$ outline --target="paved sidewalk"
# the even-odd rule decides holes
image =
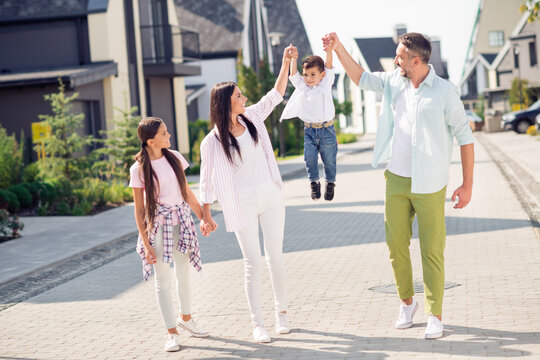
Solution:
[[[475,148],[477,161],[473,201],[465,210],[454,210],[449,199],[447,205],[446,280],[460,285],[446,291],[444,307],[445,337],[434,342],[422,339],[426,315],[418,311],[413,328],[399,331],[392,328],[400,304],[395,295],[373,292],[372,287],[393,283],[384,236],[383,216],[384,192],[383,169],[370,168],[371,152],[349,154],[338,161],[338,183],[334,202],[312,202],[304,178],[286,181],[284,192],[287,209],[286,234],[284,246],[290,304],[289,315],[293,330],[291,334],[276,336],[273,331],[272,294],[267,270],[263,272],[263,312],[273,340],[268,344],[257,344],[252,342],[247,306],[243,288],[243,265],[239,248],[233,234],[225,232],[221,213],[215,217],[220,227],[211,237],[200,240],[204,266],[202,274],[193,274],[194,315],[212,335],[206,339],[192,338],[181,332],[182,351],[167,354],[162,350],[164,333],[156,305],[152,282],[142,283],[140,262],[135,252],[0,312],[0,358],[33,359],[233,359],[249,358],[270,359],[322,359],[339,358],[362,359],[468,359],[484,357],[499,359],[522,357],[533,359],[540,358],[540,245],[526,215],[503,176],[481,145]],[[453,158],[448,197],[460,182],[459,152],[455,150]],[[411,244],[415,281],[422,279],[418,241],[415,234]]]
[[[117,239],[136,234],[136,226],[133,213],[133,203],[92,216],[72,217],[63,216],[51,217],[24,217],[20,219],[25,225],[21,238],[0,244],[0,285],[22,278],[51,265],[61,263],[76,255],[92,251]],[[278,162],[280,171],[284,179],[305,173],[305,165],[302,156]],[[338,158],[350,153],[369,150],[373,147],[374,135],[367,135],[355,143],[339,145]],[[198,196],[198,175],[188,177],[192,189]]]

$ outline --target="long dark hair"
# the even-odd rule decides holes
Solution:
[[[231,97],[238,86],[235,82],[223,82],[215,85],[212,90],[210,104],[210,117],[213,126],[217,126],[220,135],[218,138],[229,161],[233,163],[231,147],[236,150],[241,158],[241,152],[236,138],[230,133],[231,115]],[[245,123],[253,141],[256,145],[258,142],[258,135],[257,130],[251,121],[241,113],[240,116]]]
[[[159,195],[159,181],[152,167],[150,157],[147,148],[147,141],[155,137],[161,124],[164,123],[163,120],[157,117],[146,117],[140,121],[137,129],[138,137],[141,142],[141,150],[135,156],[135,160],[141,164],[139,172],[142,171],[144,178],[144,187],[146,195],[146,205],[145,205],[147,221],[147,231],[151,228],[155,218],[157,206],[157,199]],[[188,202],[187,183],[186,178],[179,159],[172,152],[163,147],[162,153],[172,168],[176,176],[183,198]]]

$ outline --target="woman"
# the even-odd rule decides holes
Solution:
[[[288,46],[284,52],[282,66],[274,87],[256,104],[246,108],[245,104],[247,99],[234,82],[226,82],[215,85],[211,94],[210,116],[214,127],[201,144],[201,170],[200,195],[203,206],[203,220],[208,224],[209,230],[213,230],[215,226],[210,214],[210,204],[217,198],[223,210],[227,231],[234,231],[243,254],[245,275],[245,288],[252,321],[254,340],[258,342],[269,342],[270,338],[263,322],[261,311],[261,291],[260,276],[262,265],[258,225],[260,221],[264,239],[265,257],[271,276],[275,299],[276,321],[276,333],[283,334],[290,332],[286,316],[286,303],[285,272],[282,257],[285,211],[283,197],[281,193],[282,181],[272,147],[264,121],[282,100],[287,85],[289,64],[291,60],[292,46]]]

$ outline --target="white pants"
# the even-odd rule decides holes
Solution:
[[[156,251],[157,263],[153,265],[155,277],[155,285],[158,307],[165,325],[167,329],[176,327],[176,322],[177,314],[174,310],[172,298],[171,285],[173,278],[173,274],[169,263],[162,262],[163,250],[163,228],[161,225],[156,234]],[[182,253],[176,249],[179,239],[179,225],[173,226],[173,249],[172,254],[174,266],[174,276],[176,279],[176,294],[181,313],[186,315],[191,314],[191,295],[189,255]]]
[[[262,267],[262,259],[259,238],[259,221],[263,232],[265,260],[270,272],[275,298],[275,311],[286,311],[286,289],[285,272],[282,251],[284,231],[285,213],[284,201],[279,187],[271,180],[260,185],[239,189],[240,204],[246,221],[246,226],[235,233],[243,254],[245,278],[245,288],[253,325],[263,324],[261,309],[262,302],[261,297],[261,283],[260,278]]]

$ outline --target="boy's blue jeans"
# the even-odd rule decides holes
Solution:
[[[320,154],[324,167],[326,182],[335,182],[336,178],[336,170],[337,140],[334,125],[324,128],[312,128],[304,127],[304,158],[306,165],[309,181],[311,182],[319,180],[318,158],[318,154]]]

